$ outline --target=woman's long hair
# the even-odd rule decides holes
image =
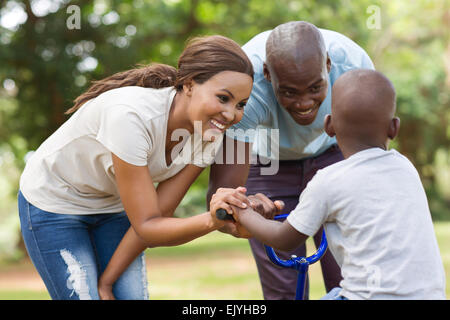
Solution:
[[[179,92],[185,83],[192,80],[200,84],[205,82],[215,75],[223,71],[234,71],[247,74],[253,78],[254,71],[251,63],[246,54],[237,43],[230,39],[219,35],[192,38],[187,44],[178,61],[178,68],[163,64],[152,64],[117,73],[102,80],[94,81],[87,91],[77,97],[74,101],[74,106],[67,110],[66,114],[72,113],[79,109],[85,102],[98,96],[104,92],[117,88],[129,86],[138,86],[150,88],[161,88],[174,86]]]

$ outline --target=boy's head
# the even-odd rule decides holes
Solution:
[[[380,72],[368,69],[356,69],[345,73],[335,82],[332,88],[332,115],[326,116],[324,125],[326,133],[331,136],[336,136],[339,145],[344,155],[349,155],[362,150],[373,147],[378,147],[387,149],[389,139],[394,139],[398,133],[400,125],[399,117],[395,117],[396,103],[396,97],[395,90],[391,82]]]

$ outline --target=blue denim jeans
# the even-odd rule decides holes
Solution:
[[[99,299],[97,287],[98,278],[106,267],[117,246],[128,229],[130,224],[125,212],[107,214],[87,215],[78,215],[60,214],[44,211],[34,206],[25,199],[20,191],[18,197],[18,203],[22,235],[29,255],[33,263],[43,280],[52,299],[63,300],[74,300]],[[137,300],[148,299],[146,268],[143,252],[128,268],[121,276],[113,286],[113,293],[117,299]]]

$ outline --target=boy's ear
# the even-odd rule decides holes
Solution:
[[[336,135],[332,122],[331,114],[327,114],[324,119],[324,126],[325,132],[326,132],[328,136],[333,137]]]
[[[400,118],[398,117],[394,117],[391,121],[389,126],[388,137],[388,138],[392,140],[398,135],[400,127]]]
[[[266,63],[264,63],[263,66],[263,71],[264,77],[265,77],[267,81],[271,82],[271,78],[270,73],[268,67]]]

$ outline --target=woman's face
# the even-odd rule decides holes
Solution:
[[[214,136],[222,135],[226,129],[240,121],[243,117],[245,105],[251,93],[253,81],[249,75],[243,73],[231,71],[224,71],[215,75],[205,82],[201,84],[192,81],[191,85],[184,87],[185,93],[190,97],[190,101],[188,109],[188,117],[195,131],[202,134],[203,139],[210,142]]]

